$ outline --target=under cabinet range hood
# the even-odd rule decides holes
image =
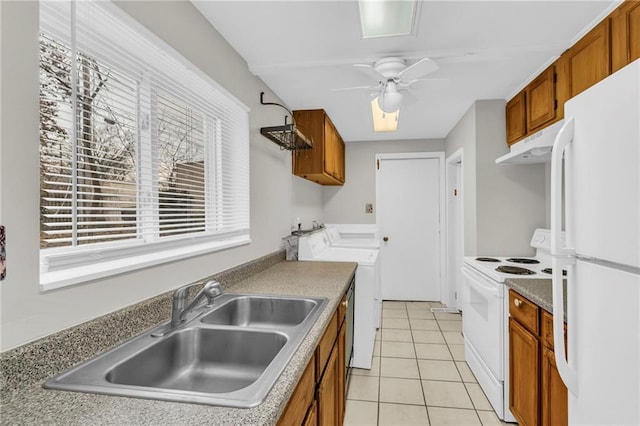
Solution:
[[[565,120],[561,120],[547,127],[528,137],[510,146],[510,152],[502,156],[495,160],[495,164],[524,164],[547,163],[551,161],[551,153],[554,141]]]

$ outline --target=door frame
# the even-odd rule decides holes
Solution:
[[[447,228],[445,197],[445,152],[441,151],[436,151],[432,152],[387,153],[380,153],[375,155],[375,160],[376,168],[381,160],[421,159],[438,159],[439,189],[439,229],[440,265],[439,281],[441,303],[447,288],[445,280],[446,265],[446,238],[444,238],[443,233]],[[375,173],[376,199],[376,203],[379,212],[381,195],[378,182],[378,173]],[[378,218],[376,215],[376,221],[378,224]]]
[[[463,278],[460,270],[452,271],[455,266],[455,257],[459,255],[460,261],[460,267],[462,267],[464,251],[464,151],[462,147],[446,158],[446,186],[447,194],[451,194],[454,189],[458,189],[458,208],[457,221],[451,220],[454,216],[448,197],[446,205],[447,209],[446,246],[447,244],[446,257],[445,291],[443,293],[443,302],[449,307],[461,309],[461,288],[456,286],[455,283],[461,284]],[[460,178],[458,178],[458,167],[460,167]],[[454,296],[457,291],[458,299]]]

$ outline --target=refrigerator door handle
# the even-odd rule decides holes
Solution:
[[[571,280],[575,275],[575,259],[571,258],[562,258],[552,257],[552,289],[553,323],[554,353],[558,373],[570,392],[577,397],[578,395],[578,378],[576,370],[567,360],[567,349],[565,344],[564,331],[564,298],[562,270],[568,266],[568,279]]]
[[[569,256],[574,255],[574,251],[567,247],[563,247],[561,235],[562,229],[563,205],[562,207],[563,183],[563,179],[562,170],[564,153],[566,149],[573,140],[574,132],[574,119],[570,118],[565,120],[564,124],[557,135],[553,145],[551,156],[551,212],[550,216],[551,226],[551,234],[550,249],[552,255]]]
[[[572,279],[575,273],[574,263],[575,265],[574,251],[568,247],[563,247],[561,236],[563,212],[562,202],[563,186],[562,172],[564,152],[573,140],[574,132],[574,118],[568,118],[560,130],[553,145],[551,163],[551,239],[550,246],[552,257],[552,282],[553,330],[556,365],[560,376],[570,392],[574,395],[578,396],[578,387],[576,370],[568,363],[564,335],[564,295],[562,271],[566,265],[570,268],[568,278]],[[572,294],[572,289],[568,288],[567,295]]]

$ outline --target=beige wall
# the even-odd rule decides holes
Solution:
[[[251,244],[209,255],[188,259],[46,293],[39,293],[39,266],[38,91],[38,3],[1,1],[1,83],[2,92],[1,105],[2,117],[0,149],[0,220],[7,228],[7,280],[0,282],[1,324],[0,350],[5,350],[83,322],[279,249],[281,237],[289,233],[292,221],[301,211],[322,221],[322,194],[320,189],[308,190],[306,183],[291,177],[291,154],[282,150],[259,134],[259,127],[281,123],[283,113],[277,108],[260,106],[259,91],[266,91],[269,97],[275,98],[266,85],[250,73],[245,62],[188,1],[120,2],[120,6],[251,108],[250,119],[251,152]],[[302,190],[306,197],[293,196]]]
[[[348,142],[345,151],[346,159],[346,182],[344,186],[338,187],[327,186],[323,188],[324,222],[329,223],[376,223],[375,174],[375,155],[381,153],[392,153],[444,151],[444,140],[436,139],[432,140]],[[373,214],[365,213],[365,203],[371,203],[375,206]]]
[[[529,245],[532,234],[536,228],[542,228],[546,225],[545,176],[545,164],[517,165],[495,165],[495,159],[507,153],[508,149],[505,140],[505,104],[503,100],[476,101],[477,138],[476,143],[477,195],[478,235],[478,255],[532,255],[534,250]]]
[[[463,197],[463,204],[464,255],[474,255],[477,251],[477,227],[476,204],[476,164],[475,160],[476,154],[476,106],[473,104],[454,127],[447,136],[446,141],[446,157],[450,156],[462,148],[463,152],[462,187],[461,193]]]
[[[504,100],[484,100],[475,102],[447,137],[447,156],[462,147],[464,151],[463,171],[464,199],[465,255],[511,256],[532,254],[533,250],[528,244],[535,228],[546,226],[546,204],[545,165],[495,165],[495,159],[509,151],[505,142]]]
[[[293,190],[293,203],[294,207],[291,221],[292,229],[297,229],[297,224],[296,219],[299,218],[303,229],[311,229],[314,220],[318,223],[323,223],[323,206],[322,204],[323,186],[294,175],[291,176],[294,181]]]

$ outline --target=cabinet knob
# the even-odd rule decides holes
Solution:
[[[516,307],[520,307],[521,306],[523,302],[522,301],[518,299],[514,299],[514,304]]]
[[[383,236],[383,241],[386,242],[388,242],[389,239],[386,235],[384,238]]]

